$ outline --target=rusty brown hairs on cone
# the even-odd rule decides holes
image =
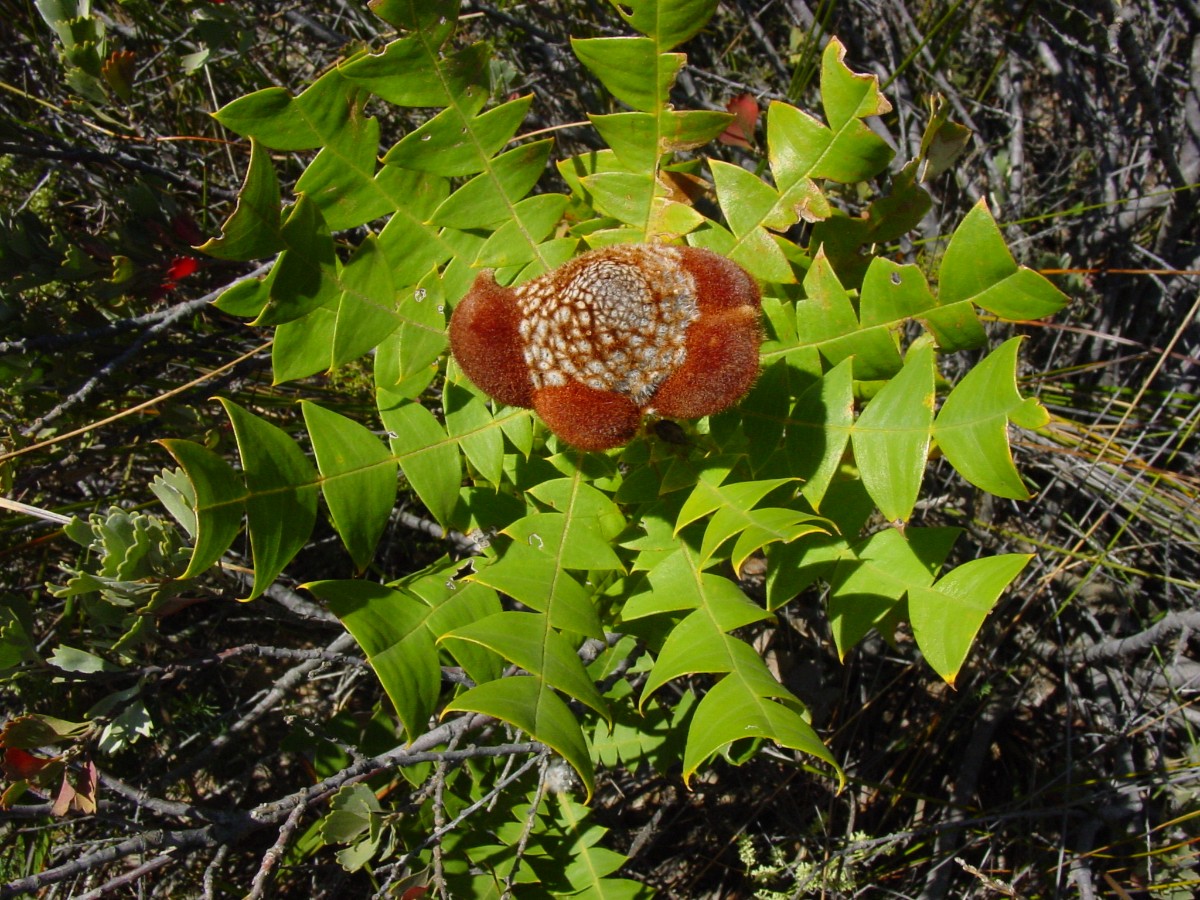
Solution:
[[[465,373],[481,390],[502,403],[534,409],[556,435],[581,450],[600,451],[623,445],[635,436],[645,413],[674,418],[696,418],[726,410],[745,395],[758,375],[761,301],[756,281],[736,263],[711,251],[687,246],[624,244],[588,252],[539,277],[511,289],[498,284],[491,269],[481,272],[450,318],[451,351]]]

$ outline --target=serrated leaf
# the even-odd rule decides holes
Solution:
[[[464,641],[484,646],[533,675],[542,677],[549,686],[587,705],[608,720],[610,716],[607,706],[589,677],[572,644],[553,628],[544,613],[505,611],[459,628],[443,636],[441,642],[452,648],[456,642]]]
[[[47,659],[48,663],[64,671],[71,672],[91,673],[102,672],[119,672],[123,670],[121,666],[112,663],[92,653],[65,645],[59,644]]]
[[[572,48],[578,58],[602,83],[611,94],[634,109],[645,112],[658,112],[665,104],[670,90],[686,58],[684,54],[660,52],[661,48],[657,41],[648,37],[614,37],[606,38],[571,39]]]
[[[324,839],[331,843],[349,843],[362,834],[370,831],[373,819],[382,813],[382,808],[373,791],[363,783],[342,786],[330,801],[330,811],[321,822],[321,832]]]
[[[852,72],[844,63],[845,47],[837,38],[832,38],[827,45],[822,56],[821,91],[824,112],[831,128],[838,130],[854,120],[869,116],[883,115],[891,111],[891,104],[880,94],[877,76]]]
[[[876,257],[871,262],[864,277],[860,294],[860,320],[862,326],[895,325],[909,318],[913,318],[933,307],[936,303],[930,290],[924,274],[918,266],[898,264],[884,257]]]
[[[1044,277],[1030,269],[1016,264],[989,210],[985,199],[981,199],[958,226],[947,247],[939,271],[939,301],[943,306],[966,299],[1001,317],[1019,320],[1037,319],[1053,314],[1067,304],[1067,298]]]
[[[800,347],[815,347],[831,365],[836,365],[849,358],[854,357],[854,376],[861,381],[892,377],[901,368],[901,359],[892,323],[864,327],[859,321],[849,297],[822,248],[817,254],[804,278],[805,298],[797,302],[795,311],[797,340]],[[790,348],[772,350],[771,356],[785,355]]]
[[[853,426],[851,436],[856,461],[865,487],[884,515],[890,522],[906,522],[915,505],[926,465],[933,419],[934,391],[933,348],[926,346],[913,352],[902,370],[875,395]]]
[[[1033,398],[1022,398],[1017,390],[1016,379],[1017,354],[1022,338],[1011,338],[974,366],[946,398],[934,424],[933,435],[944,455],[959,473],[971,483],[996,495],[1013,499],[1027,499],[1030,495],[1014,465],[1008,438],[1008,422],[1012,420],[1027,427],[1041,427],[1049,420],[1048,412]]]
[[[380,408],[380,413],[384,426],[391,432],[390,445],[411,487],[441,525],[448,523],[457,501],[462,477],[460,455],[456,445],[433,415],[418,403],[406,402],[393,407]]]
[[[0,747],[24,749],[35,749],[43,745],[54,744],[75,739],[84,735],[94,726],[90,723],[84,722],[77,723],[42,714],[27,714],[14,716],[6,721],[0,729]]]
[[[334,526],[360,572],[364,570],[373,558],[376,545],[387,525],[396,496],[397,462],[379,439],[366,428],[352,420],[307,401],[302,401],[302,409],[321,476],[321,486]]]
[[[702,571],[695,551],[683,544],[650,566],[647,576],[647,589],[633,592],[626,601],[621,612],[621,620],[630,621],[652,615],[696,609],[707,604],[737,604],[745,602],[745,595],[735,584],[725,577]]]
[[[737,596],[733,592],[702,590],[700,606],[681,621],[669,634],[648,677],[639,700],[640,709],[656,690],[674,678],[701,673],[713,674],[726,673],[745,663],[747,653],[757,661],[757,657],[745,643],[726,633],[772,616],[739,591]]]
[[[502,473],[504,444],[501,429],[495,423],[492,415],[487,406],[477,395],[463,387],[447,382],[443,394],[446,427],[450,436],[459,442],[468,460],[490,483],[499,484]]]
[[[247,599],[256,598],[269,586],[307,541],[311,534],[317,511],[317,472],[294,441],[280,428],[250,413],[231,401],[221,398],[221,402],[231,422],[241,458],[247,491],[245,503],[254,568],[253,585]]]
[[[554,559],[557,567],[584,570],[610,570],[623,568],[610,543],[625,525],[625,519],[616,506],[602,493],[584,482],[578,473],[573,477],[547,481],[530,489],[531,494],[557,511],[527,515],[506,527],[504,533],[536,549],[543,550]]]
[[[515,676],[481,684],[459,696],[447,706],[446,711],[473,711],[503,720],[521,729],[558,752],[578,773],[585,786],[589,803],[594,791],[594,777],[588,745],[578,722],[568,706],[541,679],[534,676]]]
[[[187,569],[179,578],[186,579],[194,577],[214,565],[228,549],[241,528],[243,514],[245,509],[246,487],[235,471],[221,457],[198,444],[189,441],[168,439],[160,442],[183,470],[196,497],[195,514],[196,520],[193,553]]]
[[[1026,566],[1033,556],[1021,554],[1006,554],[972,560],[951,570],[931,587],[909,590],[908,607],[915,638],[927,662],[944,680],[953,685],[979,629],[1001,594]]]
[[[728,473],[723,467],[702,471],[694,489],[682,506],[675,524],[676,535],[689,524],[703,517],[722,509],[750,509],[770,492],[793,480],[788,478],[740,482],[722,483]]]
[[[252,325],[277,325],[300,318],[322,305],[335,302],[338,295],[338,264],[333,240],[315,203],[302,195],[283,223],[280,232],[285,248],[278,256],[269,279],[269,300]]]
[[[285,244],[281,235],[280,190],[277,177],[267,152],[257,141],[251,141],[251,157],[235,208],[222,227],[222,236],[207,241],[197,249],[215,258],[234,260],[250,260],[272,255],[284,249]]]
[[[434,224],[461,229],[476,229],[500,225],[512,216],[514,205],[527,194],[542,174],[553,142],[548,139],[521,145],[492,159],[486,171],[474,177],[448,197],[434,212],[431,220]]]
[[[590,200],[598,211],[623,223],[644,229],[650,218],[655,189],[655,180],[651,173],[601,172],[581,178],[581,183],[590,195]]]
[[[278,325],[272,350],[272,369],[275,384],[336,368],[358,358],[386,339],[405,319],[395,310],[396,292],[390,264],[380,248],[377,237],[369,236],[360,243],[353,256],[338,274],[336,282],[338,293],[329,303],[308,313],[301,318]]]
[[[826,577],[830,585],[828,616],[840,660],[873,628],[878,628],[887,640],[893,638],[887,624],[899,621],[893,614],[901,605],[910,590],[930,586],[962,530],[953,528],[909,528],[903,533],[895,529],[879,532],[850,548],[838,553],[836,566]]]
[[[389,150],[382,160],[387,165],[415,169],[449,177],[457,177],[474,174],[484,170],[492,158],[511,140],[527,113],[533,96],[527,95],[500,105],[480,115],[478,113],[487,98],[484,92],[478,91],[455,106],[449,107],[408,134]]]
[[[594,638],[603,637],[603,628],[589,594],[577,580],[560,566],[557,559],[546,551],[522,542],[515,542],[506,548],[498,560],[488,565],[476,564],[476,573],[470,577],[473,582],[488,586],[509,596],[531,609],[548,614],[551,626],[561,631],[568,631]]]
[[[620,16],[632,27],[653,39],[660,50],[667,50],[690,39],[706,25],[717,6],[718,0],[610,0]]]
[[[455,29],[455,23],[452,18],[443,24],[391,42],[380,53],[359,57],[341,64],[337,71],[391,104],[412,107],[445,107],[453,105],[457,99],[487,92],[486,83],[487,66],[491,56],[491,48],[481,41],[442,58],[437,51]]]
[[[790,412],[784,437],[789,466],[804,480],[800,491],[815,510],[819,510],[826,492],[841,463],[849,439],[854,416],[852,361],[848,359],[833,368],[798,397]]]
[[[869,179],[885,170],[895,152],[856,116],[828,125],[782,101],[772,101],[767,112],[767,136],[769,161],[777,184],[782,188],[789,187],[801,178],[826,179],[841,183],[851,184]],[[828,43],[824,56],[823,81],[830,69],[847,69],[839,62],[844,49],[835,38]],[[832,110],[840,117],[845,111],[846,101],[854,96],[849,92],[833,101]],[[849,73],[852,78],[875,76],[859,76]]]
[[[528,197],[514,204],[512,211],[514,217],[499,227],[487,240],[480,250],[475,262],[480,267],[507,267],[532,262],[539,256],[540,243],[551,234],[562,219],[570,199],[560,194],[547,193]]]
[[[428,626],[432,611],[430,607],[400,590],[367,581],[331,581],[311,582],[304,587],[325,602],[356,640],[387,694],[410,740],[425,732],[438,699],[441,685],[441,672],[435,638]]]
[[[376,173],[380,127],[379,121],[356,111],[341,130],[327,139],[320,153],[308,166],[296,184],[294,192],[309,197],[318,207],[331,231],[344,230],[366,224],[411,203],[410,185],[416,180],[413,175],[394,168],[383,168]]]
[[[841,774],[840,767],[800,711],[799,701],[772,677],[752,650],[743,644],[746,652],[740,652],[741,664],[709,690],[698,706],[690,726],[683,764],[684,781],[688,783],[699,767],[707,758],[737,741],[752,738],[769,740],[780,746],[804,752],[827,763]]]
[[[584,520],[577,522],[560,513],[547,512],[528,515],[507,526],[502,532],[537,549],[543,549],[557,560],[561,567],[578,570],[618,570],[623,566],[595,521]]]
[[[246,95],[227,104],[215,113],[215,118],[224,126],[264,146],[278,150],[297,151],[321,147],[344,126],[357,104],[357,88],[333,68],[323,75],[297,97],[281,87],[270,87]]]
[[[457,18],[460,0],[370,0],[368,5],[375,14],[388,23],[400,29],[409,30],[427,29],[434,23],[452,22]],[[439,30],[433,33],[438,36],[443,30]]]

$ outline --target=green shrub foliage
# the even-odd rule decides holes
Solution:
[[[215,566],[244,527],[255,570],[246,597],[261,595],[307,542],[322,507],[358,569],[366,570],[397,498],[398,476],[442,527],[481,537],[477,556],[443,560],[389,585],[367,579],[318,581],[307,587],[341,619],[369,657],[409,741],[424,733],[432,715],[466,710],[497,718],[555,750],[591,796],[595,764],[681,763],[685,782],[718,753],[735,759],[765,741],[837,770],[801,702],[773,676],[745,636],[812,585],[827,585],[830,629],[842,656],[874,628],[889,638],[906,621],[930,667],[952,684],[985,617],[1028,560],[1019,555],[985,557],[945,570],[957,529],[908,526],[933,449],[974,486],[1004,498],[1028,497],[1007,443],[1010,424],[1037,429],[1047,412],[1017,391],[1018,340],[1000,343],[952,385],[938,371],[946,355],[987,348],[983,318],[1030,319],[1054,313],[1066,300],[1043,277],[1015,263],[984,201],[973,208],[929,267],[897,263],[875,251],[909,231],[931,205],[921,181],[944,169],[964,137],[936,108],[918,159],[893,167],[893,150],[864,120],[890,110],[875,78],[850,70],[835,39],[820,62],[823,117],[777,101],[766,110],[762,156],[742,165],[705,155],[734,118],[726,113],[673,108],[669,94],[686,57],[680,48],[712,16],[716,0],[629,0],[613,6],[633,35],[574,40],[575,56],[611,96],[610,111],[587,115],[607,149],[563,158],[552,139],[520,136],[532,97],[496,99],[489,84],[489,46],[456,36],[457,0],[375,0],[374,11],[399,34],[380,51],[353,54],[296,95],[275,87],[234,100],[216,118],[252,146],[237,206],[205,252],[225,260],[275,259],[267,274],[231,286],[217,306],[274,331],[273,368],[277,383],[325,372],[371,354],[379,422],[359,421],[306,401],[299,413],[310,447],[250,410],[222,401],[240,452],[240,467],[188,440],[163,441],[179,467],[168,505],[194,541],[182,580]],[[588,249],[631,242],[684,242],[733,258],[762,284],[765,334],[758,382],[741,405],[663,440],[652,426],[622,450],[585,455],[558,441],[528,410],[503,407],[477,391],[447,354],[447,317],[481,268],[494,268],[501,284],[528,281]],[[595,846],[602,832],[566,793],[539,810],[508,810],[490,831],[454,835],[455,854],[502,874],[522,829],[571,852],[550,890],[633,896],[638,886],[606,879],[621,859]],[[371,792],[355,786],[340,793],[318,839],[345,845],[343,863],[358,868],[382,845],[387,820]],[[423,124],[381,150],[380,103],[431,111]],[[315,152],[290,198],[283,198],[271,152]],[[842,210],[840,198],[883,178],[889,187],[857,214]],[[751,599],[740,577],[749,559],[766,565],[763,597]],[[446,686],[442,667],[459,666],[470,683]],[[640,672],[640,693],[610,673]]]

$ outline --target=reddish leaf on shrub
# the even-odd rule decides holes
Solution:
[[[166,271],[167,280],[172,283],[176,282],[195,273],[199,266],[198,260],[192,257],[178,257],[168,267]]]
[[[3,759],[0,763],[0,770],[8,780],[27,780],[34,777],[54,760],[49,758],[34,755],[26,750],[19,748],[10,747],[5,749]]]
[[[755,128],[759,112],[758,103],[751,94],[744,93],[730,99],[726,105],[727,111],[735,115],[735,118],[718,138],[719,142],[748,149],[753,146]]]

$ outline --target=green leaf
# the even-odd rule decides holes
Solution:
[[[330,369],[354,360],[373,349],[403,322],[403,318],[396,310],[396,290],[391,267],[376,238],[368,236],[359,245],[353,256],[340,272],[338,282],[341,290],[337,301]]]
[[[240,530],[245,507],[246,487],[235,471],[218,455],[198,444],[184,440],[168,439],[160,442],[183,470],[190,484],[194,498],[195,532],[192,536],[195,543],[188,569],[179,577],[185,579],[195,577],[215,564],[227,550]]]
[[[949,120],[950,104],[943,95],[933,94],[928,99],[930,110],[930,119],[922,136],[918,157],[921,164],[920,176],[922,181],[928,182],[949,169],[964,151],[972,135],[970,129]]]
[[[649,564],[646,589],[633,591],[625,602],[621,615],[622,621],[631,621],[651,615],[696,609],[708,605],[735,606],[746,603],[747,599],[741,589],[727,578],[701,571],[695,551],[685,545],[677,548],[656,561],[639,559],[639,563]]]
[[[471,45],[443,58],[438,51],[454,29],[456,23],[451,19],[441,26],[426,29],[388,44],[381,53],[359,57],[340,64],[339,72],[391,104],[410,107],[449,107],[462,98],[469,98],[478,93],[487,94],[486,82],[487,66],[491,56],[491,48],[482,42]]]
[[[336,301],[338,294],[338,266],[334,242],[315,203],[301,195],[279,231],[286,247],[276,260],[269,280],[269,299],[253,325],[276,325],[300,318],[318,307]]]
[[[711,518],[706,528],[697,561],[702,568],[725,541],[738,534],[731,558],[735,573],[740,573],[741,566],[750,555],[766,545],[780,541],[788,543],[804,535],[828,530],[833,525],[817,516],[784,508],[755,508],[761,498],[792,479],[780,479],[724,484],[714,483],[714,473],[705,472],[681,509],[676,526],[676,532],[698,518],[711,513]],[[718,471],[715,477],[724,477]]]
[[[356,112],[339,132],[329,137],[320,153],[308,166],[295,185],[295,192],[310,198],[320,210],[329,229],[335,231],[357,227],[379,218],[408,203],[407,188],[414,177],[395,169],[383,169],[376,173],[380,126],[379,121]]]
[[[872,261],[863,280],[860,303],[860,318],[862,326],[891,325],[916,316],[934,306],[935,302],[923,273],[917,265],[900,265],[884,257],[876,257]]]
[[[648,677],[639,700],[639,708],[644,706],[646,702],[659,687],[676,678],[702,673],[727,673],[746,663],[747,657],[759,662],[753,651],[743,642],[726,633],[772,616],[739,591],[702,589],[702,605],[683,619],[669,634]]]
[[[908,528],[903,533],[894,528],[878,532],[851,548],[843,548],[839,551],[836,566],[827,577],[830,587],[828,616],[840,659],[872,629],[876,627],[889,642],[903,610],[902,603],[911,590],[930,586],[962,530],[953,528]]]
[[[373,820],[382,815],[382,808],[373,791],[362,782],[341,787],[330,801],[330,812],[321,822],[321,834],[328,843],[349,843],[361,835],[371,830]]]
[[[214,116],[221,124],[261,145],[278,150],[295,151],[320,147],[345,126],[351,114],[359,114],[357,88],[336,70],[332,69],[319,78],[299,96],[294,97],[284,88],[271,87],[240,97],[220,109]]]
[[[257,142],[252,140],[250,163],[233,212],[223,225],[221,237],[208,240],[197,249],[218,259],[250,260],[275,254],[285,247],[280,224],[280,189],[274,168],[265,149]]]
[[[917,643],[929,664],[944,680],[953,685],[977,632],[1003,591],[1020,573],[1033,556],[1023,554],[1006,554],[972,560],[950,571],[930,588],[910,589],[908,601],[909,613]]]
[[[442,281],[436,271],[431,271],[415,288],[404,293],[396,313],[400,321],[400,328],[384,340],[378,349],[375,365],[376,383],[381,389],[389,391],[415,376],[427,376],[421,387],[428,383],[448,342],[446,331],[447,316],[442,289]]]
[[[367,581],[320,581],[306,584],[305,588],[327,603],[331,612],[339,618],[362,649],[385,690],[410,740],[425,732],[438,699],[441,683],[441,673],[435,639],[428,626],[432,608],[403,591]]]
[[[232,424],[240,455],[248,492],[245,503],[254,565],[254,580],[248,600],[259,596],[274,580],[305,544],[311,534],[317,511],[317,472],[294,441],[280,428],[250,413],[231,401],[221,398],[221,402]]]
[[[542,174],[553,142],[548,139],[521,145],[494,158],[486,170],[473,178],[449,196],[435,211],[431,220],[434,224],[461,229],[473,229],[493,227],[501,224],[512,217],[514,205],[527,194]]]
[[[884,115],[892,110],[891,104],[879,93],[878,77],[874,75],[854,73],[844,63],[845,47],[836,37],[829,41],[822,55],[821,88],[822,102],[827,121],[832,129],[839,130],[855,120],[870,116]]]
[[[335,368],[364,355],[387,338],[404,320],[395,308],[395,290],[390,262],[381,250],[377,237],[368,236],[359,245],[353,256],[337,275],[338,293],[329,303],[277,328],[272,353],[273,376],[276,384]]]
[[[515,676],[481,684],[458,697],[447,706],[446,711],[471,711],[501,719],[525,731],[535,739],[551,747],[572,765],[585,785],[589,803],[594,790],[594,777],[589,749],[581,728],[570,708],[540,678],[533,676]]]
[[[785,437],[785,452],[792,471],[805,480],[801,491],[814,509],[818,510],[844,455],[850,436],[854,413],[852,361],[848,359],[837,365],[797,398],[787,422]]]
[[[598,211],[619,221],[636,227],[643,237],[650,218],[655,190],[654,176],[650,173],[603,172],[583,177],[581,183],[591,195],[592,202]]]
[[[498,228],[487,240],[481,249],[475,263],[481,267],[504,267],[520,265],[534,261],[539,255],[539,243],[553,233],[561,220],[569,202],[569,198],[560,194],[547,193],[528,197],[514,204],[512,211],[514,217]]]
[[[647,112],[657,112],[665,105],[670,90],[686,58],[682,53],[662,53],[660,45],[653,38],[625,37],[606,38],[571,39],[572,48],[578,58],[601,82],[612,95],[636,110]]]
[[[94,654],[68,646],[60,643],[46,660],[50,665],[67,672],[93,673],[98,672],[118,672],[123,671],[123,667],[110,662]]]
[[[574,647],[558,632],[551,627],[548,619],[543,613],[504,611],[459,628],[443,636],[441,641],[452,650],[456,642],[470,642],[486,647],[533,675],[542,677],[548,685],[592,708],[607,720],[610,716],[607,707],[583,666]]]
[[[487,97],[484,92],[478,91],[458,105],[449,107],[408,134],[389,150],[382,160],[387,165],[419,170],[449,177],[458,177],[483,171],[494,156],[512,139],[531,106],[532,95],[520,97],[477,115]]]
[[[927,460],[933,417],[934,393],[934,368],[932,347],[925,346],[912,352],[903,369],[876,394],[853,426],[851,436],[855,457],[865,487],[889,522],[907,522],[917,499]]]
[[[1068,299],[1045,278],[1032,270],[1015,263],[984,199],[981,199],[959,225],[946,248],[939,271],[939,301],[944,305],[965,299],[1003,318],[1019,320],[1038,319],[1052,314],[1067,305]]]
[[[379,439],[366,428],[352,420],[307,401],[302,401],[302,408],[322,480],[321,486],[334,526],[360,572],[370,563],[379,539],[387,525],[396,496],[397,462]]]
[[[676,535],[692,522],[724,508],[741,509],[750,509],[770,492],[794,479],[786,478],[741,482],[723,483],[730,471],[723,465],[707,469],[700,473],[694,489],[680,509],[675,525]]]
[[[778,283],[794,282],[795,278],[782,250],[766,231],[784,231],[801,219],[811,222],[830,216],[830,208],[827,200],[811,179],[800,178],[786,188],[782,196],[760,178],[738,166],[711,159],[708,163],[713,174],[717,197],[736,242],[725,253],[762,279]]]
[[[706,25],[717,7],[718,0],[610,0],[621,17],[632,27],[653,39],[660,50],[668,50],[690,39]]]
[[[851,118],[832,128],[794,107],[780,101],[772,101],[767,112],[767,137],[769,161],[778,186],[785,189],[803,178],[824,179],[849,184],[867,180],[885,170],[895,152],[858,118]],[[829,42],[825,57],[836,47],[835,53],[842,50],[836,39]],[[835,103],[838,112],[842,111],[841,105]]]
[[[888,378],[900,370],[901,360],[894,328],[901,323],[897,322],[867,326],[860,323],[848,294],[838,278],[822,248],[814,258],[803,282],[806,297],[796,303],[795,316],[796,346],[779,346],[763,356],[765,360],[794,353],[797,348],[814,347],[828,363],[835,366],[850,357],[854,357],[854,376],[860,380],[874,380]]]
[[[395,284],[407,286],[427,277],[431,270],[453,255],[454,251],[437,228],[427,224],[433,211],[445,200],[449,190],[447,181],[439,177],[393,169],[405,181],[395,187],[407,197],[391,216],[379,235],[379,244],[393,270]]]
[[[502,432],[485,403],[473,391],[447,381],[443,395],[446,427],[449,435],[458,441],[469,461],[490,482],[497,484],[501,481],[504,449]]]
[[[502,532],[527,545],[543,551],[553,558],[557,567],[584,570],[610,570],[623,568],[610,543],[624,527],[625,519],[616,506],[603,494],[583,481],[581,474],[577,472],[573,477],[548,481],[530,489],[530,494],[558,511],[530,514],[506,527]]]
[[[1009,419],[1028,428],[1043,427],[1049,420],[1049,415],[1035,398],[1021,398],[1016,385],[1017,353],[1022,339],[1018,337],[1007,341],[972,368],[946,398],[934,424],[933,435],[944,455],[959,473],[971,483],[996,495],[1013,499],[1028,499],[1030,495],[1014,465],[1008,438]]]
[[[557,558],[544,549],[521,542],[513,542],[506,548],[499,559],[487,566],[476,561],[476,573],[470,577],[473,582],[488,586],[509,596],[533,610],[547,613],[552,628],[600,639],[605,632],[588,592],[573,576],[562,568]]]
[[[9,717],[0,730],[0,746],[8,748],[35,749],[44,745],[57,744],[81,737],[94,727],[90,722],[73,722],[42,714],[26,714]]]
[[[457,20],[460,0],[370,0],[368,5],[375,14],[388,23],[399,29],[408,30],[430,30],[429,26],[435,23]]]
[[[444,526],[449,522],[458,497],[462,476],[460,456],[457,446],[430,412],[418,403],[407,402],[380,409],[381,419],[391,434],[390,444],[410,485],[438,522]]]
[[[750,648],[742,645],[748,653],[741,654],[743,663],[709,690],[698,706],[690,726],[683,764],[683,777],[686,784],[706,759],[737,741],[752,738],[769,740],[782,747],[804,752],[825,762],[841,773],[836,761],[803,715],[799,701],[772,677]]]

